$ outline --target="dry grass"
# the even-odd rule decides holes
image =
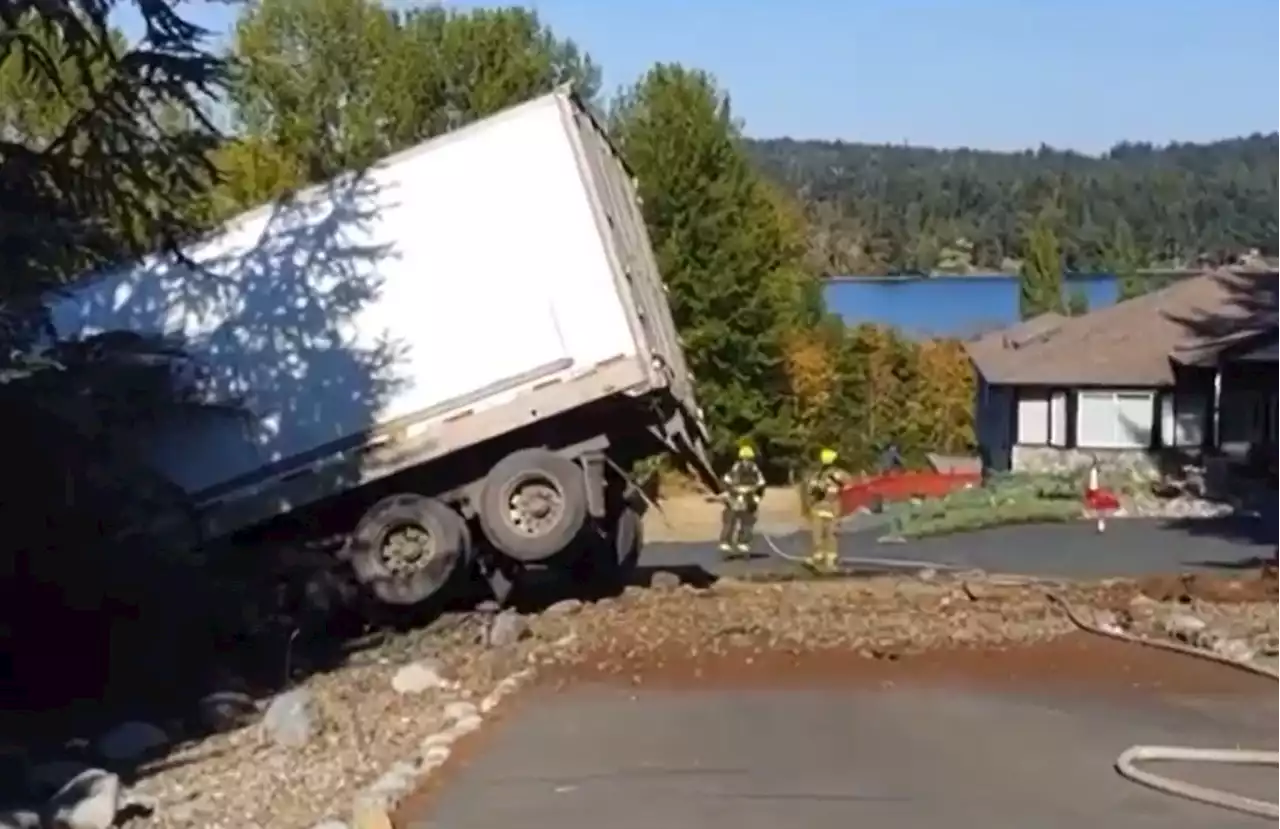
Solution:
[[[661,511],[651,509],[645,516],[645,539],[652,542],[700,542],[715,540],[720,532],[722,505],[699,491],[665,495],[658,501]],[[761,502],[758,523],[758,528],[769,533],[789,532],[803,525],[803,513],[797,489],[788,487],[772,487],[767,489]]]

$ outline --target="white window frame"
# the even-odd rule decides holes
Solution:
[[[1065,448],[1068,444],[1068,394],[1062,390],[1055,390],[1050,394],[1049,409],[1049,445],[1058,448]]]
[[[1047,390],[1032,388],[1019,388],[1016,394],[1017,420],[1016,444],[1022,446],[1048,446],[1051,438],[1050,419],[1050,396]]]
[[[1081,390],[1077,392],[1076,445],[1082,449],[1146,449],[1150,447],[1156,416],[1154,391],[1135,389],[1117,389],[1113,390]],[[1137,441],[1132,438],[1130,430],[1121,425],[1121,400],[1141,400],[1147,411],[1145,422],[1146,440]],[[1110,438],[1101,438],[1096,435],[1087,436],[1085,431],[1089,422],[1086,410],[1088,404],[1110,407]]]

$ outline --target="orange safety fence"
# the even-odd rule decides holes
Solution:
[[[856,480],[846,485],[841,493],[841,509],[844,514],[849,514],[861,508],[872,508],[877,505],[918,498],[940,498],[965,487],[980,485],[982,477],[980,472],[947,472],[896,470]]]

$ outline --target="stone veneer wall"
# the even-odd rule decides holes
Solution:
[[[1059,473],[1083,471],[1088,469],[1096,457],[1102,474],[1109,476],[1120,473],[1129,478],[1154,480],[1159,477],[1159,466],[1157,457],[1147,450],[1093,450],[1069,449],[1041,446],[1014,446],[1012,452],[1012,469],[1017,472],[1036,473]]]

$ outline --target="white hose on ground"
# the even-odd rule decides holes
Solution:
[[[896,567],[907,569],[931,569],[939,571],[972,571],[974,568],[932,561],[867,557],[842,557],[838,559],[839,564]],[[808,557],[804,555],[785,553],[768,534],[764,533],[757,533],[763,539],[774,555],[789,562],[800,563],[805,561]]]
[[[1168,794],[1228,809],[1274,820],[1280,817],[1280,804],[1198,785],[1155,774],[1138,768],[1137,763],[1154,761],[1177,762],[1201,762],[1237,765],[1280,765],[1280,752],[1242,749],[1216,749],[1147,745],[1134,745],[1120,754],[1115,763],[1116,771],[1126,779]],[[1061,607],[1072,622],[1085,631],[1119,640],[1200,658],[1280,681],[1280,673],[1270,668],[1177,643],[1145,638],[1119,630],[1100,626],[1083,619],[1063,597],[1050,593],[1048,598]]]

